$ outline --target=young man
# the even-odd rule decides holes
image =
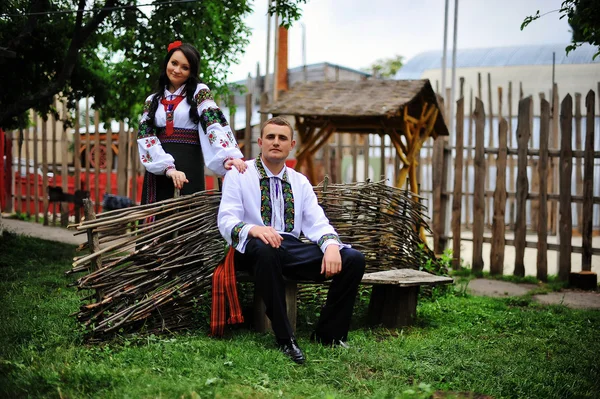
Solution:
[[[258,143],[262,153],[255,160],[247,161],[248,167],[244,174],[233,169],[225,176],[218,219],[220,233],[235,250],[235,268],[245,268],[254,274],[256,284],[265,302],[266,313],[270,320],[280,350],[297,363],[303,363],[305,358],[295,339],[286,311],[284,278],[320,281],[332,279],[326,303],[311,339],[326,345],[345,346],[357,290],[364,272],[365,262],[363,254],[342,243],[319,205],[311,184],[305,176],[286,166],[285,161],[295,145],[292,126],[283,118],[274,117],[264,123]],[[308,244],[298,240],[301,233],[313,243]]]

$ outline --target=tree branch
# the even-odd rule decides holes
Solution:
[[[117,0],[107,0],[103,8],[87,22],[86,26],[81,26],[83,19],[83,12],[85,5],[85,0],[79,0],[76,22],[71,41],[64,60],[62,69],[57,75],[56,80],[42,88],[37,92],[21,98],[16,102],[5,106],[0,112],[0,126],[4,125],[12,118],[19,115],[38,104],[49,99],[60,91],[70,79],[76,64],[79,53],[86,41],[98,28],[100,25],[112,12],[111,8],[116,5]]]

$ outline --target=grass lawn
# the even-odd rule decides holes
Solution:
[[[470,397],[476,394],[497,398],[600,398],[600,311],[571,310],[562,306],[540,306],[526,298],[496,299],[447,294],[419,300],[417,325],[403,330],[370,329],[361,324],[368,300],[361,298],[357,307],[356,322],[350,337],[351,350],[330,349],[309,342],[311,312],[303,306],[300,310],[298,339],[307,357],[307,364],[298,367],[274,349],[273,337],[238,328],[229,332],[224,340],[207,338],[208,326],[206,320],[197,330],[165,336],[138,336],[120,337],[101,345],[84,343],[81,330],[70,314],[77,310],[81,294],[66,286],[72,279],[64,276],[74,254],[74,247],[6,233],[0,240],[0,397],[103,398],[247,398],[305,398],[430,398]]]

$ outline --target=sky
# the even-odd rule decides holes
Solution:
[[[406,60],[424,51],[443,49],[444,19],[445,0],[309,0],[302,8],[302,18],[292,26],[289,32],[289,47],[288,64],[290,68],[303,65],[302,33],[304,25],[306,40],[306,64],[327,62],[355,69],[366,68],[378,59],[401,55]],[[539,44],[570,43],[571,33],[566,18],[560,21],[558,12],[550,12],[521,31],[520,26],[525,16],[534,15],[538,9],[542,13],[560,9],[562,0],[458,0],[457,49]],[[249,44],[240,59],[240,63],[231,67],[230,81],[244,80],[249,74],[256,75],[257,61],[263,74],[265,70],[267,31],[267,0],[255,0],[253,13],[245,19],[252,32]],[[451,56],[453,33],[454,1],[450,0],[448,18],[448,57]],[[270,56],[271,63],[270,72],[273,72],[273,55]]]

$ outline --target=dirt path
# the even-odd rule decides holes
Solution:
[[[585,291],[569,289],[565,289],[558,292],[552,292],[547,294],[533,295],[533,300],[543,304],[564,305],[571,308],[580,309],[593,309],[600,310],[600,292]],[[531,290],[536,288],[537,286],[533,284],[520,284],[490,279],[475,279],[470,281],[467,287],[467,292],[473,295],[493,297],[512,297],[525,295]]]
[[[5,230],[11,231],[17,234],[41,238],[46,240],[60,242],[69,244],[78,245],[85,242],[87,238],[85,234],[75,236],[74,234],[77,230],[69,230],[65,228],[50,226],[44,226],[41,224],[33,222],[28,222],[16,219],[11,219],[3,215],[2,218],[2,223]]]

